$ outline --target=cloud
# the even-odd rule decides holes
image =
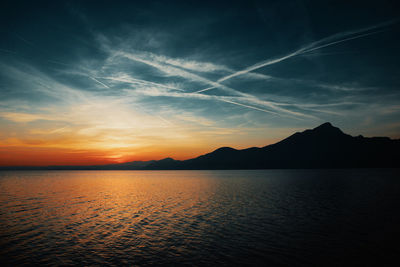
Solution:
[[[268,113],[278,116],[290,117],[298,119],[299,118],[315,118],[315,116],[304,114],[300,112],[296,112],[279,106],[279,103],[275,103],[270,101],[262,100],[258,99],[258,98],[246,95],[245,97],[219,96],[215,95],[208,95],[195,93],[173,92],[161,88],[153,87],[142,87],[140,88],[135,88],[133,91],[128,89],[124,90],[130,95],[134,95],[139,94],[150,96],[163,96],[177,98],[182,98],[203,100],[207,100],[220,101],[236,105],[243,107]],[[245,104],[239,102],[245,102]]]
[[[187,93],[195,84],[199,85],[206,84],[211,85],[207,88],[218,88],[229,95],[236,96],[236,98],[230,98],[231,104],[237,103],[236,105],[280,116],[287,116],[303,118],[315,118],[315,116],[306,114],[299,108],[295,111],[289,109],[293,106],[279,106],[279,102],[273,102],[262,100],[258,97],[227,86],[204,76],[200,73],[209,73],[215,75],[222,72],[235,73],[233,70],[225,66],[212,63],[190,60],[182,58],[173,58],[144,51],[139,51],[131,48],[122,41],[117,46],[113,45],[109,38],[102,33],[98,39],[100,43],[100,47],[109,55],[100,71],[91,73],[97,78],[101,78],[123,83],[130,83],[133,88],[145,95],[160,96],[167,96],[177,98],[191,98],[215,100],[226,98],[228,96],[198,97]],[[146,75],[137,63],[141,63],[144,66],[148,66],[158,71],[156,75],[152,74],[152,81],[139,78],[134,74]],[[167,85],[162,82],[154,82],[156,77],[163,78],[175,77],[183,79],[179,87]],[[243,77],[244,79],[263,80],[270,80],[274,78],[268,75],[246,72]],[[182,90],[182,94],[169,93],[164,90],[156,91],[161,88]],[[125,65],[128,63],[124,59],[129,60],[136,65]],[[118,73],[113,73],[114,67],[118,67]],[[193,92],[200,95],[203,90]],[[118,86],[118,82],[114,85]]]
[[[54,79],[48,75],[31,66],[27,64],[10,65],[0,64],[0,72],[7,76],[11,80],[17,82],[19,86],[14,90],[17,90],[25,93],[24,96],[29,97],[36,94],[42,94],[55,99],[65,102],[67,101],[72,102],[76,101],[78,99],[85,99],[88,93],[78,89],[69,86],[59,82]]]
[[[271,114],[275,116],[286,116],[298,119],[302,119],[309,118],[316,119],[315,114],[319,112],[331,114],[339,114],[333,111],[320,109],[322,107],[315,107],[305,106],[298,102],[290,103],[278,101],[270,101],[262,99],[258,96],[245,93],[222,84],[220,83],[236,76],[244,74],[243,78],[250,79],[279,80],[280,79],[271,76],[249,72],[265,64],[274,64],[292,55],[270,61],[260,63],[253,66],[242,71],[232,73],[230,68],[208,62],[201,62],[177,58],[172,58],[147,52],[139,54],[135,52],[111,48],[107,47],[109,55],[99,67],[88,64],[81,64],[85,66],[81,71],[70,71],[74,67],[67,68],[66,73],[85,76],[104,87],[117,96],[122,96],[114,89],[122,86],[122,93],[129,89],[122,85],[129,84],[134,91],[142,95],[155,97],[160,96],[188,99],[198,99],[212,101],[219,101]],[[211,87],[192,93],[188,93],[185,82],[181,82],[178,86],[170,81],[166,82],[157,82],[135,77],[129,72],[129,66],[117,68],[115,67],[123,65],[122,59],[128,59],[133,62],[142,63],[156,69],[167,77],[172,76],[183,78],[187,83],[192,81],[210,85]],[[63,94],[68,94],[71,98],[71,93],[80,95],[73,98],[83,100],[87,98],[92,100],[92,96],[79,90],[61,84],[35,70],[31,70],[22,74],[29,77],[25,80],[39,81],[42,86],[41,90],[45,90],[47,94],[57,96],[62,99]],[[219,79],[215,82],[198,74],[191,72],[209,72],[215,74],[221,72],[231,72],[232,74]],[[218,88],[232,95],[207,95],[201,93],[212,88]],[[329,85],[321,83],[320,88],[340,90],[345,91],[346,88],[335,85]],[[159,117],[158,118],[166,125],[172,125],[173,123]],[[107,80],[110,82],[106,83],[102,80]],[[46,91],[46,88],[51,89]]]
[[[293,52],[281,57],[273,59],[264,60],[244,69],[231,74],[225,76],[217,80],[217,84],[233,78],[267,66],[276,64],[296,56],[304,54],[327,47],[342,43],[376,34],[382,32],[383,30],[368,32],[369,31],[384,27],[395,23],[397,21],[391,21],[360,29],[353,31],[349,31],[338,33],[333,35],[308,44]],[[196,91],[196,93],[204,92],[212,89],[217,88],[217,86],[213,86],[207,88]]]
[[[106,88],[110,89],[110,87],[97,79],[93,77],[90,77],[91,79],[100,84]]]
[[[162,73],[168,76],[178,76],[186,79],[192,81],[200,82],[204,84],[208,84],[217,85],[217,83],[198,75],[185,70],[168,64],[164,64],[144,55],[136,54],[130,52],[122,51],[117,51],[113,56],[120,56],[129,59],[133,61],[142,63],[152,67],[158,70]]]
[[[312,86],[337,92],[355,92],[368,89],[358,86],[302,80],[284,79],[253,72],[254,70],[286,60],[291,57],[354,39],[375,33],[364,30],[345,32],[319,40],[283,57],[260,62],[243,70],[234,72],[230,67],[206,61],[199,61],[183,58],[174,58],[157,54],[118,47],[104,46],[107,57],[93,61],[85,60],[74,65],[65,64],[62,73],[71,79],[72,74],[87,77],[92,86],[100,85],[107,90],[95,91],[86,90],[78,85],[68,84],[27,64],[13,65],[0,65],[0,70],[20,82],[22,90],[27,87],[31,92],[39,92],[58,99],[60,106],[49,102],[47,111],[33,109],[29,112],[22,112],[20,106],[12,110],[1,110],[0,117],[18,123],[30,123],[40,121],[46,121],[53,125],[48,135],[61,135],[73,132],[82,137],[94,139],[86,145],[92,147],[135,147],[135,142],[144,136],[148,138],[171,138],[176,140],[196,135],[193,127],[206,127],[210,133],[216,124],[215,117],[220,115],[229,118],[238,113],[231,105],[268,114],[270,119],[285,118],[300,120],[318,120],[322,115],[343,116],[342,107],[359,106],[363,99],[358,102],[350,98],[346,102],[333,99],[327,103],[315,103],[312,99],[302,100],[297,97],[285,98],[274,92],[268,97],[259,90],[253,90],[253,95],[222,84],[225,81],[240,76],[244,83],[250,80],[270,80],[274,82],[300,83],[306,86]],[[227,103],[223,109],[226,114],[217,114],[213,102]],[[193,92],[192,87],[207,84],[208,88]],[[32,134],[37,135],[46,133],[41,128],[32,129]],[[204,92],[214,88],[222,89],[216,94],[205,94]],[[214,82],[209,76],[227,74]],[[145,68],[150,67],[158,72],[147,73]],[[201,104],[202,100],[210,103]],[[217,131],[224,132],[224,128]]]
[[[186,79],[190,81],[194,81],[209,84],[215,87],[217,87],[229,93],[236,95],[242,100],[248,102],[247,104],[239,103],[233,99],[228,100],[231,104],[235,104],[240,106],[257,110],[272,114],[285,116],[285,114],[294,117],[315,117],[313,116],[304,114],[301,112],[295,112],[282,107],[278,107],[275,103],[261,100],[254,96],[234,89],[216,82],[210,80],[199,75],[183,70],[183,69],[161,63],[155,60],[151,57],[146,57],[146,55],[139,55],[119,50],[118,52],[111,51],[111,56],[114,61],[116,57],[120,56],[132,60],[136,62],[140,62],[155,68],[164,73],[171,76],[178,76]],[[144,85],[152,85],[154,86],[138,89],[143,93],[149,95],[153,94],[153,96],[166,96],[186,98],[198,98],[219,100],[225,98],[216,96],[209,97],[205,96],[195,96],[192,94],[204,95],[197,92],[188,94],[188,93],[183,94],[168,93],[162,90],[157,92],[157,88],[162,87],[166,87],[159,84],[152,83],[154,84],[138,82]],[[125,73],[123,79],[118,78],[118,80],[135,82],[138,80],[130,76],[129,74]],[[268,108],[280,112],[271,112],[271,110],[267,110],[263,107],[268,107]],[[252,105],[261,105],[262,107],[257,107]],[[264,78],[271,78],[269,77],[263,77]]]
[[[5,118],[3,119],[9,120],[15,122],[19,122],[23,123],[30,122],[38,120],[48,120],[52,118],[42,114],[20,113],[22,112],[0,112],[0,117]]]
[[[252,106],[247,105],[232,101],[233,100],[222,99],[218,99],[221,101],[232,104],[248,108],[264,112],[269,113],[276,115],[280,115],[278,113],[264,109],[259,108]]]
[[[163,55],[157,55],[153,53],[143,52],[140,55],[157,62],[170,65],[184,69],[200,72],[232,72],[232,70],[228,67],[208,62],[202,62],[193,60],[189,60],[180,58],[173,58],[167,57]]]
[[[106,79],[119,82],[132,84],[136,84],[150,86],[155,86],[170,89],[179,91],[183,91],[183,89],[177,87],[159,83],[154,82],[141,79],[134,78],[124,73],[118,73],[118,74],[111,76],[106,76],[96,77],[99,78]]]

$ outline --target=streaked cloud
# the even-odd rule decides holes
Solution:
[[[327,47],[353,40],[365,37],[372,35],[377,34],[383,31],[383,30],[368,32],[369,31],[378,29],[383,27],[388,26],[396,22],[392,20],[388,22],[380,23],[376,25],[368,27],[353,31],[347,31],[335,34],[303,46],[297,50],[284,56],[273,59],[264,60],[244,69],[223,77],[217,80],[217,84],[238,76],[243,75],[255,70],[268,66],[276,64],[294,57]],[[217,86],[213,86],[196,91],[198,93],[203,92],[217,88]]]
[[[312,127],[327,120],[349,132],[359,134],[363,128],[377,134],[380,126],[393,136],[398,136],[396,123],[400,114],[399,103],[398,56],[397,20],[391,15],[365,19],[360,12],[352,14],[360,19],[344,19],[327,27],[322,20],[310,25],[297,10],[287,18],[287,4],[283,2],[276,3],[283,18],[277,17],[275,7],[265,3],[268,8],[258,8],[254,14],[251,5],[242,6],[201,3],[207,12],[186,7],[179,14],[171,7],[176,7],[175,3],[158,3],[163,9],[149,8],[147,3],[125,3],[136,16],[125,17],[110,10],[107,28],[97,9],[76,7],[71,11],[52,10],[56,16],[50,22],[48,16],[40,11],[34,28],[23,22],[18,30],[13,25],[21,25],[13,21],[0,47],[0,151],[14,152],[15,156],[30,153],[28,147],[49,160],[51,153],[78,154],[86,160],[117,162],[129,160],[159,158],[170,156],[182,159],[209,151],[222,145],[241,148],[264,145],[282,138],[296,130]],[[121,5],[117,1],[115,8],[120,11]],[[55,29],[41,25],[57,25]],[[294,21],[292,15],[298,15]]]

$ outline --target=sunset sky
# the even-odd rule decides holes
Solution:
[[[241,148],[271,144],[297,131],[315,127],[327,120],[351,135],[400,137],[400,12],[394,1],[297,1],[156,1],[2,1],[0,16],[0,166],[21,165],[77,165],[100,164],[166,158],[185,159],[209,152],[221,146]]]

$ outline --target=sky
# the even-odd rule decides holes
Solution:
[[[395,1],[322,1],[299,0],[293,1],[246,1],[2,1],[0,16],[0,166],[89,165],[166,158],[187,159],[209,152],[221,146],[228,146],[240,149],[255,146],[261,147],[278,141],[296,132],[329,122],[352,135],[400,137],[400,10]]]

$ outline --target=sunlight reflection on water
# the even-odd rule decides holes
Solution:
[[[109,264],[113,265],[136,264],[140,265],[163,264],[191,264],[200,265],[227,264],[284,264],[309,265],[311,256],[320,255],[340,262],[336,255],[347,254],[350,246],[357,254],[372,249],[379,256],[383,238],[376,229],[381,227],[394,236],[398,217],[393,217],[393,211],[399,207],[399,182],[393,170],[368,171],[356,170],[350,171],[273,170],[269,171],[58,171],[0,172],[0,240],[1,255],[7,264]],[[366,243],[366,234],[370,234],[375,234],[373,242]]]

